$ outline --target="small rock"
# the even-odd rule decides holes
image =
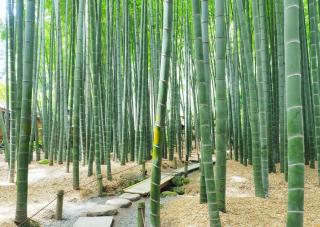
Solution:
[[[140,199],[142,197],[138,194],[125,193],[121,195],[120,198],[127,199],[131,201],[136,201]]]
[[[90,217],[107,216],[112,216],[117,214],[118,212],[118,211],[115,207],[109,206],[100,206],[102,207],[97,207],[86,213],[86,216]]]
[[[82,217],[78,218],[78,219],[73,225],[73,227],[98,227],[103,226],[108,227],[112,226],[113,218],[112,216],[107,216],[109,217]]]
[[[116,208],[127,208],[131,206],[132,204],[132,202],[130,200],[121,198],[113,198],[115,199],[108,200],[106,201],[106,205],[108,205],[112,206]]]

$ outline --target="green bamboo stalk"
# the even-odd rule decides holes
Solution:
[[[288,146],[288,202],[287,225],[289,227],[296,227],[303,226],[304,188],[304,163],[303,159],[304,150],[303,115],[301,89],[301,56],[299,30],[299,0],[284,0],[284,39],[285,61],[286,89],[285,97],[286,97],[287,132]]]
[[[319,43],[318,34],[319,30],[317,25],[315,1],[312,0],[308,2],[309,4],[309,17],[310,23],[309,21],[310,27],[310,44],[311,66],[311,75],[313,83],[313,100],[315,131],[316,153],[319,161],[320,153],[320,104],[319,95],[320,91],[319,82],[319,71],[318,67],[319,55]],[[318,162],[318,180],[320,184],[320,162]]]
[[[217,193],[217,198],[218,208],[225,213],[226,209],[225,205],[226,183],[226,141],[227,126],[228,112],[226,92],[225,64],[226,58],[226,35],[225,29],[226,29],[224,8],[225,6],[225,2],[220,0],[215,0],[215,25],[216,29],[215,36],[215,52],[216,76],[215,80],[216,88],[215,87],[216,95],[215,99],[216,107],[216,124],[215,141],[216,147],[215,182]],[[202,8],[202,12],[208,7],[208,6]],[[202,1],[203,3],[208,1]],[[203,20],[208,18],[202,18]]]
[[[16,92],[15,59],[15,47],[14,36],[15,38],[14,29],[14,25],[13,4],[13,0],[9,0],[8,4],[9,30],[10,35],[9,36],[9,43],[10,65],[10,111],[11,109],[10,118],[10,152],[9,175],[9,182],[13,184],[15,176],[16,154]]]
[[[77,26],[77,32],[76,55],[75,73],[74,80],[74,93],[73,112],[74,110],[72,122],[73,121],[73,151],[73,189],[79,189],[79,158],[80,148],[79,144],[80,142],[79,138],[80,134],[80,122],[79,118],[80,118],[79,114],[80,102],[80,91],[81,81],[83,70],[82,66],[83,62],[83,26],[84,8],[84,4],[85,6],[84,0],[80,0],[79,5],[78,17]]]
[[[55,10],[56,30],[57,28],[56,36],[57,34],[57,44],[58,50],[56,54],[57,54],[57,66],[56,64],[57,70],[57,85],[59,88],[59,92],[57,92],[59,99],[59,138],[58,163],[61,164],[63,163],[63,158],[65,151],[65,134],[64,136],[65,129],[64,110],[65,112],[64,105],[64,101],[66,93],[65,92],[65,88],[64,84],[65,82],[65,78],[63,60],[62,34],[61,22],[60,9],[60,2],[59,0],[55,0],[54,8]]]
[[[278,64],[277,62],[278,70],[278,76],[279,102],[278,100],[279,106],[279,132],[280,136],[279,143],[279,149],[280,167],[280,171],[284,173],[284,146],[285,142],[284,131],[285,126],[284,119],[284,88],[285,84],[284,67],[284,63],[283,30],[283,0],[277,0],[275,8],[276,12],[277,30],[277,51],[278,57],[277,55]]]
[[[27,219],[27,209],[28,187],[28,148],[30,135],[31,125],[31,109],[32,87],[33,65],[33,53],[34,49],[33,45],[34,39],[34,30],[35,8],[35,4],[34,0],[28,0],[27,3],[25,25],[25,33],[23,59],[23,73],[22,96],[21,121],[20,120],[19,147],[17,167],[17,195],[16,206],[15,223],[19,224],[23,222]],[[28,226],[27,222],[21,226]]]
[[[250,98],[249,105],[250,105],[249,110],[250,112],[249,117],[251,130],[252,146],[252,151],[253,169],[255,189],[255,195],[258,197],[265,197],[263,190],[262,178],[261,169],[261,158],[260,149],[259,132],[258,109],[257,95],[257,91],[254,73],[253,68],[252,55],[250,42],[249,37],[249,32],[247,26],[247,21],[244,14],[243,7],[243,0],[235,0],[236,4],[237,12],[239,20],[241,35],[241,39],[245,53],[246,53],[244,57],[248,72],[247,78],[249,87],[249,100]]]
[[[266,96],[267,94],[267,83],[266,49],[265,45],[266,45],[265,35],[263,31],[265,29],[264,22],[264,16],[259,15],[265,13],[261,12],[265,10],[263,6],[260,6],[264,4],[263,0],[259,2],[255,0],[253,2],[254,26],[256,55],[257,67],[257,71],[258,97],[259,108],[260,142],[260,146],[262,162],[262,179],[264,192],[265,196],[268,196],[268,186],[269,188],[268,177],[269,168],[268,161],[268,152],[270,152],[268,144],[268,124],[267,117],[268,101]]]
[[[162,134],[165,122],[165,117],[167,97],[168,84],[170,64],[171,50],[171,35],[173,12],[173,0],[164,0],[163,19],[162,47],[162,51],[160,69],[160,76],[158,97],[156,115],[155,120],[153,144],[152,159],[153,167],[152,165],[151,180],[151,186],[150,195],[151,199],[150,206],[150,212],[151,226],[156,227],[160,227],[160,190],[161,168],[161,162],[162,158],[161,149]]]
[[[210,115],[208,95],[207,97],[206,93],[208,90],[208,86],[205,71],[203,57],[203,49],[202,40],[201,25],[200,2],[196,0],[192,0],[193,24],[195,40],[194,42],[195,52],[196,69],[197,73],[197,87],[199,107],[200,130],[201,132],[201,158],[202,158],[205,176],[208,203],[210,226],[221,226],[216,198],[215,184],[213,183],[214,179],[214,176],[212,160],[212,153],[213,149],[212,142],[210,122]]]
[[[94,2],[90,1],[89,6],[90,13],[91,41],[91,58],[92,80],[92,87],[93,111],[94,119],[93,117],[94,131],[94,141],[96,168],[96,175],[101,174],[101,168],[100,147],[100,142],[99,137],[100,139],[99,133],[100,129],[99,122],[99,109],[98,96],[99,76],[97,61],[97,49],[95,32],[96,30],[95,23],[96,13],[95,8],[96,6]]]
[[[16,132],[16,146],[18,146],[19,142],[19,135],[17,135],[18,130],[19,132],[20,126],[21,109],[22,89],[23,67],[23,23],[24,13],[23,0],[18,0],[16,3],[16,18],[15,16],[16,24],[16,47],[17,57],[16,74],[17,72],[16,79],[16,97],[15,95],[16,103],[16,107],[15,105],[16,112],[15,119],[16,123],[15,128]],[[18,150],[18,147],[16,147],[16,150]]]

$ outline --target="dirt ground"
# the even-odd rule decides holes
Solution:
[[[94,203],[89,203],[87,199],[97,196],[97,187],[95,175],[87,178],[87,166],[80,166],[80,190],[72,190],[72,173],[66,173],[66,169],[65,165],[61,165],[55,164],[52,166],[38,164],[37,162],[32,162],[29,166],[29,178],[28,195],[28,218],[55,198],[58,190],[63,190],[66,192],[64,196],[64,206],[68,205],[68,213],[85,211],[90,207],[94,206]],[[16,185],[8,183],[8,165],[4,161],[3,154],[0,154],[0,227],[7,227],[16,226],[13,222],[15,212],[16,198]],[[108,181],[105,177],[102,182],[106,187],[106,191],[114,195],[118,189],[124,187],[130,181],[137,178],[141,175],[141,167],[134,163],[130,162],[123,166],[116,162],[111,162],[112,167],[113,181]],[[55,206],[55,201],[52,204],[38,214],[32,219],[46,225],[51,223],[54,214]],[[168,170],[173,167],[173,163],[164,160],[162,166],[164,171]],[[147,161],[146,166],[147,174],[150,175],[151,171],[151,163]],[[105,165],[102,165],[102,173],[104,177],[106,173]],[[178,162],[178,166],[182,166],[182,162]],[[70,163],[70,172],[72,169],[72,163]]]
[[[270,195],[268,199],[254,198],[254,190],[252,170],[251,166],[245,167],[237,162],[229,160],[227,164],[227,182],[226,203],[227,213],[220,213],[221,220],[224,227],[281,227],[285,226],[286,219],[287,199],[287,185],[283,178],[283,174],[278,173],[274,174],[270,174],[269,180],[270,186]],[[191,183],[185,186],[186,194],[178,199],[169,202],[164,205],[161,210],[161,216],[162,226],[171,227],[205,227],[209,226],[207,204],[199,204],[199,172],[190,174]],[[309,227],[320,227],[320,188],[317,184],[317,171],[306,166],[305,171],[305,207],[304,226]]]
[[[285,226],[286,214],[287,187],[282,174],[278,173],[274,174],[270,174],[270,197],[266,199],[255,198],[252,171],[252,166],[245,167],[234,161],[228,161],[227,174],[227,213],[221,213],[222,226],[239,227],[262,227]],[[62,189],[69,192],[65,195],[65,202],[71,217],[76,212],[80,212],[96,205],[87,199],[97,195],[97,186],[95,180],[95,176],[87,177],[87,167],[80,166],[80,191],[72,190],[72,173],[66,173],[64,165],[59,165],[55,164],[54,166],[42,165],[32,162],[29,169],[28,214],[29,217],[53,199],[54,199],[57,191]],[[185,195],[176,197],[164,203],[161,209],[161,216],[162,226],[167,227],[208,227],[208,213],[206,204],[199,204],[199,171],[189,174],[190,183],[185,186]],[[0,227],[14,226],[13,221],[15,210],[16,189],[15,184],[9,184],[7,180],[8,174],[8,169],[7,165],[3,160],[3,155],[0,155]],[[312,170],[307,167],[305,171],[305,226],[320,226],[320,189],[317,183],[317,170]],[[104,177],[104,183],[108,192],[113,193],[119,188],[135,177],[140,175],[140,167],[133,163],[127,163],[124,167],[118,163],[112,162],[113,181],[108,181]],[[33,219],[47,226],[53,223],[53,217],[55,206],[55,202],[43,211],[36,215]],[[162,167],[162,171],[167,171],[173,167],[172,162],[164,161]],[[145,168],[150,175],[151,163],[147,163]],[[102,166],[102,172],[105,176],[105,166]],[[182,166],[182,162],[177,165]]]

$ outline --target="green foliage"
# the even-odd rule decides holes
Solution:
[[[171,182],[172,182],[172,184],[178,187],[182,186],[189,183],[190,181],[189,179],[181,176],[177,176],[173,178]]]
[[[178,194],[178,195],[182,195],[185,194],[185,189],[182,187],[175,187],[171,190],[174,190],[172,191]]]
[[[5,84],[0,83],[0,102],[4,102],[3,103],[5,102],[6,92],[6,88]],[[1,33],[1,29],[0,28],[0,33]],[[1,37],[2,35],[0,34]],[[0,40],[1,38],[0,36]]]
[[[168,197],[177,196],[178,195],[177,192],[173,191],[165,191],[161,193],[161,197]]]
[[[47,165],[49,164],[49,160],[47,159],[41,159],[43,160],[39,160],[38,163],[38,164]]]
[[[183,184],[183,177],[179,176],[177,176],[172,179],[172,184],[176,186],[182,186]]]
[[[190,183],[190,182],[189,178],[184,178],[183,181],[184,186],[185,185]]]
[[[5,40],[6,36],[6,31],[5,24],[0,22],[0,40]]]

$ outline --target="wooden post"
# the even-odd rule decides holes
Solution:
[[[186,156],[186,157],[184,169],[184,177],[186,177],[187,179],[188,175],[188,170],[189,158],[187,153]]]
[[[138,208],[137,223],[137,227],[143,227],[147,226],[145,224],[145,202],[141,202],[139,203],[138,204]]]
[[[145,161],[143,161],[142,166],[141,173],[142,171],[142,177],[145,177],[146,175],[146,170]]]
[[[62,219],[63,205],[63,200],[64,192],[63,190],[59,190],[57,194],[57,198],[56,213],[56,220],[60,220]]]
[[[102,175],[100,174],[99,173],[97,177],[98,189],[98,196],[101,197],[103,193],[103,188],[102,179]]]

